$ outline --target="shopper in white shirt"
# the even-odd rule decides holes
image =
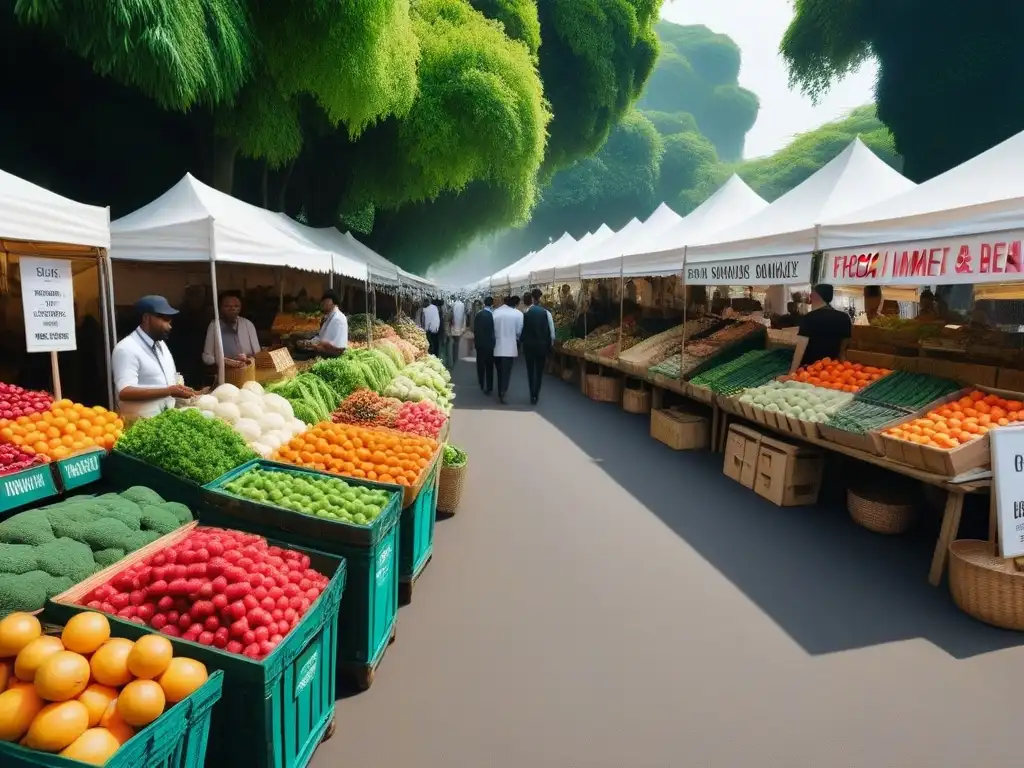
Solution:
[[[120,416],[127,421],[154,416],[165,410],[174,408],[174,398],[191,398],[197,393],[184,385],[165,342],[171,333],[172,317],[178,313],[163,296],[150,295],[142,297],[134,306],[141,319],[138,327],[115,346],[112,355],[112,369]]]
[[[515,297],[507,297],[503,306],[493,312],[494,338],[495,336],[494,357],[498,380],[498,392],[499,400],[503,405],[506,401],[507,392],[511,378],[512,366],[518,354],[518,343],[523,331],[524,319],[523,313],[515,309]]]
[[[450,311],[451,321],[449,333],[449,342],[448,346],[449,350],[449,370],[453,370],[456,362],[460,359],[462,354],[461,343],[462,337],[466,329],[466,312],[465,305],[461,299],[455,298],[452,303]]]
[[[241,308],[241,297],[235,292],[223,292],[219,301],[220,327],[225,367],[242,367],[261,350],[255,325],[249,320],[240,316]],[[206,365],[216,365],[216,320],[212,320],[208,328],[202,358]]]
[[[423,299],[423,326],[427,336],[429,348],[429,353],[435,356],[440,356],[440,315],[438,308],[428,299]]]
[[[347,319],[340,309],[338,295],[333,291],[326,291],[323,296],[321,302],[321,308],[324,314],[319,333],[312,338],[312,347],[321,357],[339,357],[344,354],[348,344],[348,334]]]

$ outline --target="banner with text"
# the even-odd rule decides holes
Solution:
[[[71,351],[76,349],[76,335],[71,261],[21,256],[20,261],[21,288],[27,347],[27,352],[52,352]]]
[[[761,257],[748,259],[685,264],[686,285],[797,285],[810,283],[812,260],[811,253],[801,255],[777,257]]]
[[[869,284],[914,285],[987,283],[1024,281],[1024,266],[1022,262],[1023,229],[1009,232],[926,241],[916,243],[857,249],[834,249],[825,253],[821,281],[837,284]]]

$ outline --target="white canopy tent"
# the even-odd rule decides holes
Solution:
[[[542,265],[542,270],[539,274],[546,277],[550,272],[552,280],[558,278],[558,269],[572,267],[578,269],[581,258],[590,251],[596,248],[614,236],[616,232],[603,223],[601,226],[587,237],[581,239],[576,245],[560,254],[546,264]],[[579,274],[570,277],[574,280]],[[562,279],[566,280],[563,270]]]
[[[727,230],[707,236],[685,247],[685,279],[687,285],[723,285],[727,284],[796,285],[810,283],[812,254],[817,248],[817,224],[852,211],[868,202],[884,201],[911,188],[915,185],[881,160],[857,138],[835,158],[799,185],[754,215]]]
[[[545,281],[552,276],[552,265],[558,262],[564,255],[579,249],[581,244],[586,240],[590,242],[594,242],[594,233],[588,233],[577,241],[567,233],[560,238],[547,246],[521,265],[509,269],[507,278],[514,288],[525,287],[536,281]]]
[[[27,255],[46,255],[47,250],[54,250],[56,255],[96,255],[97,249],[110,247],[110,228],[109,209],[76,202],[8,173],[0,171],[0,236],[6,250]],[[21,245],[7,242],[11,240],[23,241]],[[55,249],[47,249],[48,245],[57,245]]]
[[[829,216],[820,223],[820,247],[825,253],[822,279],[847,284],[905,284],[995,283],[1024,279],[1021,244],[1024,239],[1024,131],[956,167],[890,199],[851,211]]]
[[[157,263],[209,262],[215,321],[219,326],[219,315],[216,264],[220,262],[284,267],[326,274],[339,274],[367,282],[369,275],[367,265],[346,254],[319,247],[296,223],[294,227],[285,223],[278,214],[247,204],[200,182],[189,174],[161,196],[134,212],[111,223],[111,260]],[[224,381],[224,361],[221,335],[215,333],[218,380]],[[110,326],[114,328],[113,308],[114,292],[112,273],[108,271],[108,290],[111,308]]]
[[[494,286],[499,287],[514,288],[525,282],[529,282],[529,265],[539,259],[548,257],[563,251],[577,242],[567,231],[559,238],[538,251],[532,252],[510,265],[500,270],[481,282],[481,287],[487,287]]]
[[[574,250],[558,263],[553,270],[553,276],[555,281],[573,280],[583,276],[583,271],[587,264],[606,259],[616,254],[621,255],[621,249],[642,230],[643,224],[639,219],[633,218],[619,230],[599,241],[595,239],[590,248],[585,251]]]
[[[577,270],[584,279],[619,276],[624,256],[646,251],[661,239],[666,232],[679,224],[683,219],[663,202],[646,220],[634,226],[631,222],[614,236],[614,243],[610,239],[604,248],[595,248],[586,253],[580,253],[581,258],[576,262]],[[618,257],[606,258],[611,248],[619,250]]]
[[[769,205],[735,174],[710,197],[690,213],[653,238],[647,238],[630,254],[589,264],[584,269],[584,277],[607,277],[619,274],[620,268],[625,277],[647,277],[681,275],[685,250],[689,242],[708,237],[736,225],[763,210]]]

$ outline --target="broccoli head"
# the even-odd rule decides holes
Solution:
[[[162,503],[159,505],[142,505],[141,526],[144,531],[154,531],[162,535],[169,533],[177,529],[180,525],[176,516],[170,511],[164,508]]]
[[[94,500],[91,510],[101,517],[107,517],[119,520],[132,530],[141,530],[141,510],[139,505],[127,499],[123,499],[119,495],[111,493],[103,495]]]
[[[134,551],[154,542],[160,538],[161,534],[155,531],[139,531],[132,534],[131,546],[129,551]]]
[[[110,548],[99,550],[93,553],[96,564],[101,568],[106,568],[118,562],[125,557],[126,553],[123,549]]]
[[[87,525],[97,520],[99,516],[91,509],[88,502],[81,503],[56,505],[48,510],[48,518],[52,531],[57,538],[65,537],[78,539],[80,530]]]
[[[45,585],[46,597],[47,601],[71,588],[76,582],[69,578],[64,576],[51,576]]]
[[[158,505],[163,503],[164,499],[158,494],[150,488],[142,486],[134,486],[120,493],[121,498],[129,500],[140,506],[151,505]]]
[[[89,577],[98,570],[91,548],[87,544],[68,538],[60,538],[39,547],[36,551],[36,555],[40,569],[55,577],[66,577],[76,583]]]
[[[37,556],[37,550],[35,546],[24,544],[14,544],[0,543],[0,573],[11,574],[23,574],[38,569]]]
[[[111,548],[122,549],[127,551],[134,550],[134,539],[143,532],[130,530],[122,521],[111,518],[100,518],[84,526],[76,533],[75,538],[87,544],[94,551]]]
[[[48,590],[51,585],[52,577],[40,570],[34,570],[21,575],[7,574],[0,574],[0,619],[10,613],[19,611],[32,612],[42,609],[46,603]]]
[[[0,542],[14,544],[40,545],[56,539],[50,524],[47,511],[41,509],[37,509],[18,514],[0,523]]]
[[[193,516],[189,508],[180,502],[164,502],[161,506],[172,514],[177,520],[180,526],[193,521]]]

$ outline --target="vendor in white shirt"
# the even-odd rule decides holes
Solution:
[[[255,325],[249,320],[240,316],[241,306],[241,297],[235,292],[223,292],[219,301],[220,331],[222,339],[225,367],[242,367],[261,350]],[[206,365],[216,365],[216,320],[212,320],[208,328],[202,358]]]
[[[165,410],[174,408],[176,398],[191,398],[197,393],[184,385],[165,342],[171,333],[172,317],[178,313],[163,296],[150,295],[142,297],[134,306],[141,319],[138,327],[115,346],[112,356],[112,369],[120,416],[127,421],[154,416]]]
[[[314,336],[311,342],[313,348],[321,357],[338,357],[344,354],[348,344],[348,334],[347,319],[338,306],[339,302],[337,294],[333,291],[326,291],[323,296],[321,302],[321,308],[324,314],[318,334]]]

